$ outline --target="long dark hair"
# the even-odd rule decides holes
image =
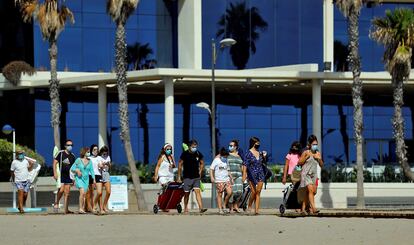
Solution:
[[[290,149],[289,150],[289,154],[295,154],[300,155],[301,153],[301,151],[302,147],[300,142],[298,141],[294,141],[291,145]]]
[[[90,147],[90,155],[93,156],[93,154],[92,153],[94,148],[96,147],[98,150],[97,157],[99,154],[99,149],[98,145],[94,144],[93,143]]]
[[[259,138],[255,137],[251,137],[249,141],[249,149],[250,149],[258,142],[260,142]]]
[[[310,147],[313,141],[317,141],[318,143],[318,140],[316,136],[314,135],[310,135],[307,140],[308,146],[309,147]]]
[[[170,164],[171,164],[171,163],[170,159],[166,153],[166,149],[168,146],[171,147],[171,151],[172,149],[172,145],[168,143],[166,143],[161,149],[157,159],[157,162],[162,156],[166,156],[166,158]],[[174,165],[175,163],[174,158],[171,153],[171,158]]]

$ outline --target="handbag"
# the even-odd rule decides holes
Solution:
[[[300,166],[296,166],[293,171],[290,177],[291,177],[291,180],[293,184],[294,184],[301,181],[301,172],[302,170]]]
[[[272,171],[268,168],[266,164],[262,163],[263,170],[265,175],[265,180],[266,180],[270,179],[273,175]]]

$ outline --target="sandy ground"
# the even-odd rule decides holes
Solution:
[[[101,245],[110,244],[207,244],[301,244],[349,244],[413,244],[414,236],[414,220],[404,219],[337,218],[320,218],[314,217],[292,218],[283,218],[272,215],[249,216],[243,215],[239,216],[199,215],[138,215],[134,214],[126,215],[107,215],[103,216],[89,215],[24,215],[0,215],[0,244],[97,244]]]

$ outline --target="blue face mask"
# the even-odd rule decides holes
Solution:
[[[312,145],[311,148],[312,151],[314,152],[318,151],[318,145]]]
[[[88,151],[85,156],[88,157],[92,156],[91,155]]]
[[[66,146],[66,150],[69,152],[73,151],[72,150],[72,146]]]
[[[18,154],[17,159],[19,160],[23,160],[25,156],[24,154]]]
[[[193,153],[197,151],[197,147],[191,147],[191,152],[193,152]]]
[[[168,149],[164,152],[168,155],[171,155],[172,151],[171,149]]]
[[[229,146],[228,149],[231,153],[232,152],[235,150],[235,147],[233,146]]]

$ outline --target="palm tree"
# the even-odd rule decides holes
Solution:
[[[127,48],[127,63],[132,65],[132,70],[140,70],[145,68],[146,63],[151,61],[152,60],[148,59],[149,55],[154,53],[153,52],[152,48],[149,46],[149,42],[143,45],[141,43],[137,42],[133,45],[128,45]]]
[[[375,18],[372,22],[372,29],[369,35],[372,39],[385,46],[385,50],[383,58],[386,67],[392,78],[393,93],[394,115],[392,121],[394,137],[396,144],[396,155],[398,163],[400,164],[406,177],[414,181],[414,175],[411,171],[407,157],[407,148],[405,142],[405,129],[404,120],[402,115],[403,97],[403,82],[409,78],[411,67],[412,49],[414,46],[414,13],[412,9],[399,8],[393,11],[387,10],[384,18]]]
[[[365,206],[363,181],[364,183],[363,170],[363,113],[362,86],[362,82],[360,78],[361,70],[361,63],[359,53],[359,18],[361,9],[365,1],[363,0],[336,0],[335,3],[338,8],[347,19],[348,25],[348,34],[349,42],[348,46],[349,52],[348,60],[353,74],[352,97],[354,109],[353,113],[354,129],[356,147],[357,177],[357,208],[364,208]]]
[[[42,4],[35,0],[15,0],[15,2],[20,8],[23,19],[26,22],[30,22],[32,18],[38,22],[44,40],[49,41],[49,46],[50,68],[51,78],[49,81],[49,92],[51,104],[51,122],[54,132],[54,142],[56,147],[60,148],[60,136],[59,131],[61,106],[59,95],[59,81],[57,77],[57,41],[59,35],[63,30],[68,19],[73,25],[74,21],[74,17],[72,12],[59,0],[44,0]]]
[[[236,4],[230,3],[230,7],[226,10],[226,14],[222,15],[217,24],[221,27],[216,34],[217,37],[223,36],[223,38],[231,37],[238,42],[230,47],[230,52],[233,63],[238,69],[244,69],[249,59],[251,50],[253,54],[256,52],[256,47],[255,43],[259,38],[260,34],[257,30],[265,31],[268,25],[266,21],[260,16],[258,8],[254,7],[248,9],[245,2],[241,2]]]
[[[143,211],[147,209],[140,182],[131,145],[129,123],[127,92],[127,65],[126,61],[127,51],[125,25],[129,17],[135,10],[138,4],[139,0],[107,0],[107,12],[116,24],[115,49],[116,71],[119,102],[119,117],[121,130],[120,137],[123,142],[134,185],[137,199],[138,209]]]

